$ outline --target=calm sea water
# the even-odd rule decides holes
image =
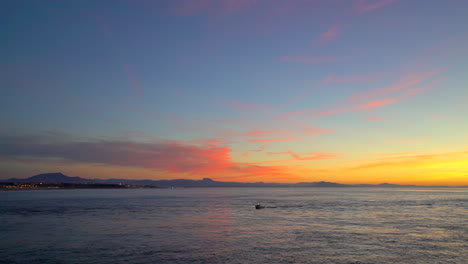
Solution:
[[[191,189],[73,190],[29,191],[0,191],[0,263],[226,263],[468,263],[468,189],[404,189],[348,188],[197,188]],[[256,211],[253,205],[258,202],[268,207]]]

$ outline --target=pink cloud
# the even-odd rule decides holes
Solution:
[[[244,138],[247,142],[254,143],[269,143],[276,142],[295,141],[299,140],[299,138],[292,135],[287,131],[285,130],[254,130],[244,133],[230,133],[230,136],[239,137]]]
[[[260,104],[243,102],[235,101],[230,101],[225,103],[227,104],[227,105],[237,111],[257,111],[266,112],[268,113],[274,111],[274,108],[269,106]]]
[[[249,9],[253,7],[253,6],[257,4],[257,0],[225,0],[220,2],[224,3],[223,4],[223,9],[226,13],[230,13],[248,10]]]
[[[264,144],[263,146],[261,146],[257,149],[251,150],[251,152],[261,152],[267,148]]]
[[[368,1],[362,0],[357,0],[355,4],[355,11],[360,14],[361,14],[373,11],[381,8],[394,3],[398,1],[399,0],[372,0]]]
[[[290,150],[289,150],[285,152],[270,152],[267,154],[272,155],[282,155],[287,154],[293,157],[294,160],[302,161],[313,160],[319,160],[332,159],[336,158],[340,156],[339,154],[335,154],[315,153],[311,153],[312,156],[303,157]]]
[[[240,155],[243,156],[248,156],[250,153],[255,152],[262,152],[268,147],[264,145],[260,146],[260,147],[256,149],[250,150],[249,151],[242,154]]]
[[[134,92],[135,93],[138,95],[142,95],[142,92],[141,83],[135,72],[133,67],[132,66],[128,64],[124,64],[124,70],[127,75],[130,85]]]
[[[312,86],[304,90],[299,94],[292,99],[289,100],[283,104],[278,107],[281,108],[282,108],[290,105],[299,101],[304,100],[305,96],[311,92],[312,91],[322,87],[329,83],[333,80],[333,76],[329,75],[322,81],[317,85]]]
[[[382,96],[394,92],[406,89],[410,87],[421,83],[438,74],[444,70],[442,69],[430,70],[432,71],[422,73],[408,74],[399,80],[394,84],[390,86],[375,90],[365,93],[358,93],[351,95],[348,99],[348,101],[358,101],[368,99],[368,98]]]
[[[339,104],[329,105],[316,107],[307,109],[292,111],[278,116],[278,119],[286,119],[291,118],[291,117],[300,115],[305,114],[312,112],[325,110],[328,108],[334,107],[338,107],[344,105],[341,103]]]
[[[414,144],[421,143],[425,141],[428,141],[429,137],[422,137],[424,138],[415,139],[399,140],[390,142],[390,144],[405,144],[403,145]]]
[[[299,115],[310,113],[307,117],[311,118],[332,115],[345,112],[360,111],[370,111],[386,105],[392,104],[405,98],[413,96],[433,86],[442,80],[439,78],[426,85],[419,87],[411,88],[426,81],[440,73],[443,69],[436,69],[425,73],[409,74],[398,81],[393,85],[363,93],[358,93],[351,95],[348,99],[343,102],[336,104],[295,111],[283,114],[278,117],[280,119],[284,119]],[[379,97],[397,92],[401,94],[389,98],[377,99],[374,97]]]
[[[145,135],[146,134],[142,131],[138,130],[125,130],[121,132],[123,133],[122,134],[126,137],[144,137]]]
[[[378,116],[364,116],[363,118],[368,121],[377,122],[383,121],[383,118]]]
[[[357,75],[341,76],[337,76],[331,75],[332,81],[335,82],[339,83],[356,82],[368,82],[375,81],[381,78],[386,74],[384,73],[374,73],[376,74],[362,75]]]
[[[349,26],[349,21],[344,20],[348,20],[357,14],[362,14],[370,12],[379,9],[383,7],[394,3],[399,0],[383,0],[373,1],[357,0],[354,5],[352,13],[342,17],[341,22],[335,24],[330,27],[324,32],[314,39],[312,43],[314,44],[325,45],[339,38],[341,35],[345,26]]]
[[[299,94],[278,107],[278,108],[282,108],[305,99],[307,94],[330,83],[335,82],[341,83],[342,82],[365,82],[377,80],[379,78],[384,75],[381,73],[377,74],[365,75],[354,75],[338,77],[334,76],[334,74],[330,74],[318,84],[304,90]],[[305,111],[301,110],[297,111],[288,113],[280,116],[279,119],[283,119],[306,112],[311,112],[311,109]]]
[[[221,14],[225,15],[240,12],[244,12],[248,10],[257,4],[257,0],[179,0],[174,2],[173,0],[174,4],[172,8],[175,15],[197,15],[201,13],[208,12],[216,14]]]
[[[428,150],[423,150],[415,151],[403,152],[383,153],[379,153],[367,154],[367,156],[378,156],[378,157],[382,156],[387,157],[387,156],[393,158],[393,156],[402,156],[416,154],[426,153],[431,152],[438,151],[441,149],[430,149]]]
[[[312,118],[325,116],[332,115],[344,112],[348,112],[354,110],[351,108],[336,108],[338,109],[333,109],[316,113],[311,114],[306,117]]]
[[[283,130],[253,130],[241,135],[248,137],[266,137],[274,135],[287,135],[287,131]]]
[[[266,143],[279,142],[296,141],[300,139],[296,137],[288,137],[286,138],[278,138],[260,139],[248,139],[247,141],[251,143]]]
[[[364,103],[364,104],[359,105],[356,107],[351,109],[351,111],[353,110],[357,110],[368,111],[376,109],[389,104],[395,103],[398,99],[399,98],[385,98],[387,99],[376,100]]]
[[[324,45],[329,43],[336,39],[340,36],[342,29],[337,26],[338,25],[333,25],[325,32],[319,35],[314,41],[316,43],[321,44],[319,45]]]
[[[433,85],[422,86],[424,87],[416,88],[412,89],[407,92],[402,94],[401,96],[390,98],[375,100],[366,102],[353,107],[333,109],[308,115],[309,118],[312,118],[326,116],[344,112],[365,111],[370,111],[387,105],[392,104],[408,97],[413,96],[420,92],[425,90],[433,86]]]
[[[333,109],[308,115],[307,117],[312,118],[325,116],[332,115],[345,112],[364,111],[370,111],[382,107],[386,105],[392,104],[404,98],[405,97],[399,97],[395,98],[389,98],[377,100],[370,101],[360,104],[356,106],[345,108],[341,108]]]
[[[130,86],[133,91],[136,95],[142,95],[143,91],[140,80],[134,69],[134,67],[128,63],[125,62],[125,53],[120,44],[116,41],[111,29],[110,25],[106,22],[105,18],[99,13],[95,13],[95,18],[97,23],[100,27],[103,33],[110,43],[111,48],[120,60],[121,61],[123,70],[127,77]]]
[[[331,129],[313,128],[303,128],[303,132],[308,135],[313,135],[326,134],[334,132],[335,131]]]
[[[174,2],[176,3],[173,7],[174,12],[179,15],[191,15],[199,13],[206,10],[212,4],[212,0],[180,0]]]
[[[160,115],[153,111],[149,109],[144,107],[131,104],[128,105],[124,107],[133,112],[139,113],[147,117],[147,118],[156,119],[160,119],[161,117]]]

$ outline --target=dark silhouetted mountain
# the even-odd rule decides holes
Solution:
[[[383,184],[374,185],[377,187],[384,187],[386,188],[397,187],[395,188],[400,187],[419,187],[416,185],[400,185],[396,184],[382,183]]]
[[[20,183],[24,182],[35,183],[72,183],[79,184],[77,183],[110,184],[118,184],[163,187],[382,187],[386,188],[409,187],[421,187],[423,186],[409,185],[401,185],[385,183],[376,185],[370,184],[363,184],[351,185],[320,181],[322,182],[302,182],[293,184],[256,182],[252,183],[228,182],[215,181],[209,178],[204,178],[201,180],[181,179],[169,180],[142,180],[120,179],[89,179],[77,177],[69,177],[59,172],[57,173],[48,173],[36,175],[29,178],[22,179],[14,178],[5,180],[1,180],[1,182],[13,182]],[[445,186],[430,186],[433,187],[447,187]]]
[[[24,179],[19,179],[15,178],[6,180],[4,181],[13,182],[20,182],[41,183],[39,182],[48,183],[92,183],[93,181],[91,180],[78,177],[73,177],[67,176],[61,173],[62,172],[58,172],[56,173],[48,173],[40,174]]]
[[[298,187],[351,187],[351,185],[341,184],[337,183],[327,182],[322,181],[320,182],[302,182],[295,184]]]

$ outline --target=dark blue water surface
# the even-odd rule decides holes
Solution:
[[[195,188],[191,189],[63,190],[37,191],[0,191],[0,263],[226,263],[468,263],[468,189],[309,188]],[[253,205],[258,202],[267,207],[256,211]]]

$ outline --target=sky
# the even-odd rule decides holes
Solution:
[[[39,173],[56,172],[88,178],[167,179],[193,179],[210,178],[217,181],[287,183],[325,181],[353,184],[364,183],[382,183],[461,186],[468,183],[468,0],[180,0],[80,0],[3,0],[0,4],[0,179],[25,178]]]

